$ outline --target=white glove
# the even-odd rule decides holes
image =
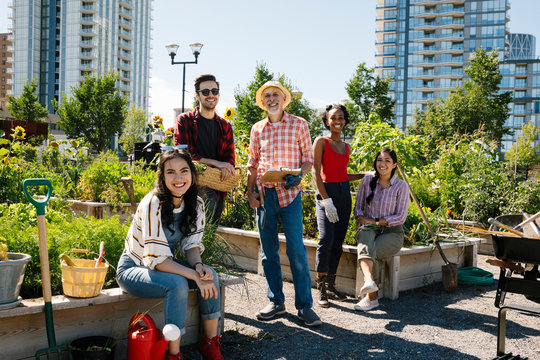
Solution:
[[[327,217],[331,223],[335,223],[340,220],[339,219],[336,207],[335,207],[331,198],[321,199],[321,203],[323,206]]]

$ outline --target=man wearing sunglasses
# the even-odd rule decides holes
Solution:
[[[213,74],[203,74],[195,79],[195,96],[200,105],[193,110],[182,113],[178,116],[174,130],[175,141],[176,145],[183,144],[187,145],[193,160],[220,169],[223,182],[235,174],[235,153],[233,133],[231,124],[216,114],[215,108],[219,100],[219,84]],[[208,221],[218,225],[223,208],[224,200],[227,193],[204,187],[201,191],[207,208]]]

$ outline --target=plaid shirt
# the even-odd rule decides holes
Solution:
[[[194,161],[198,161],[202,158],[198,153],[197,144],[198,134],[198,121],[201,116],[198,106],[193,111],[189,111],[178,115],[174,129],[175,145],[186,144],[190,153]],[[216,114],[214,118],[217,123],[218,132],[217,157],[216,161],[227,162],[235,167],[235,150],[233,132],[230,123]],[[226,192],[218,192],[219,199],[226,197]]]
[[[366,198],[372,193],[369,184],[375,174],[367,174],[362,180],[357,193],[354,209],[354,216],[361,215],[370,218],[384,218],[388,223],[388,227],[403,225],[407,217],[409,201],[409,197],[408,186],[406,182],[396,177],[395,175],[391,178],[389,186],[382,188],[378,180],[374,192],[374,196],[369,206],[366,202]]]
[[[298,169],[304,163],[308,162],[313,163],[312,144],[307,123],[304,119],[285,113],[284,114],[282,120],[273,126],[267,118],[254,124],[251,130],[249,152],[248,166],[257,169],[257,185],[260,189],[260,179],[269,169],[278,170],[281,168]],[[275,187],[281,208],[289,205],[297,196],[301,189],[300,185],[285,191],[284,183],[265,183],[261,186],[268,187]]]

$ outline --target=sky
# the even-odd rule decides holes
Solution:
[[[180,45],[175,61],[190,61],[194,59],[188,44],[198,42],[204,45],[199,56],[199,64],[186,64],[186,83],[185,106],[190,108],[193,98],[193,81],[200,74],[213,73],[220,83],[221,95],[217,110],[221,115],[229,105],[234,107],[234,93],[239,89],[244,89],[253,77],[257,64],[264,63],[273,74],[284,74],[309,103],[313,107],[317,108],[346,99],[345,84],[353,75],[358,64],[364,62],[369,66],[375,66],[375,36],[376,0],[275,0],[268,2],[241,0],[208,0],[204,1],[182,0],[154,0],[153,6],[150,112],[163,117],[166,126],[172,125],[174,120],[173,109],[181,107],[183,65],[172,65],[164,45],[174,43]],[[510,32],[533,34],[537,39],[537,55],[540,55],[540,24],[538,20],[540,0],[512,0],[510,12]],[[0,0],[0,32],[7,31],[10,10],[7,6],[12,0]]]

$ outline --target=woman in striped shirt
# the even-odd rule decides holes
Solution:
[[[204,203],[197,195],[196,171],[190,156],[186,150],[173,149],[162,153],[159,159],[158,176],[154,190],[147,194],[139,204],[126,238],[124,251],[119,261],[117,272],[117,282],[124,291],[136,296],[146,298],[164,298],[164,310],[165,324],[175,324],[180,329],[180,337],[169,342],[167,360],[183,359],[180,349],[180,338],[186,332],[185,321],[189,289],[198,288],[201,315],[203,322],[204,334],[199,344],[199,349],[206,359],[223,359],[220,352],[219,336],[217,336],[220,305],[218,277],[214,270],[201,262],[201,254],[204,249],[202,242],[204,227]],[[176,259],[174,255],[178,249],[187,260]]]
[[[364,275],[364,284],[360,291],[360,301],[354,306],[355,310],[368,311],[378,306],[377,294],[378,288],[373,279],[372,273],[374,261],[391,256],[399,251],[403,244],[404,234],[403,225],[407,216],[409,202],[408,187],[406,182],[396,177],[395,173],[397,165],[397,156],[394,150],[386,148],[378,152],[374,162],[375,174],[367,174],[362,180],[357,193],[354,209],[354,216],[358,223],[357,244],[358,261]]]

